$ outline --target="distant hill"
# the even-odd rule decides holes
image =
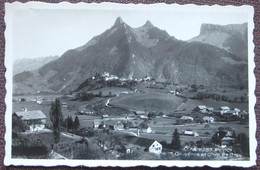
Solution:
[[[202,24],[201,28],[200,33],[198,36],[191,39],[190,42],[199,42],[212,45],[225,50],[234,54],[244,59],[247,59],[248,55],[248,42],[247,31],[248,33],[247,23],[243,23],[245,24],[233,24],[222,26],[218,25],[206,24]]]
[[[158,81],[167,81],[182,84],[199,84],[213,86],[217,85],[238,87],[243,86],[247,87],[247,60],[240,57],[225,50],[200,42],[186,42],[178,40],[171,36],[166,31],[153,26],[151,22],[147,21],[144,25],[138,28],[132,28],[119,18],[115,22],[113,26],[100,35],[96,36],[84,45],[75,49],[69,50],[59,58],[53,61],[48,63],[39,69],[28,73],[21,73],[14,76],[14,91],[18,93],[21,92],[35,92],[38,88],[44,91],[63,92],[74,91],[82,82],[98,73],[108,72],[119,77],[132,78],[143,78],[147,76],[153,77]],[[244,48],[243,43],[241,43],[241,48]]]
[[[46,57],[34,58],[29,58],[19,59],[14,62],[13,67],[13,75],[26,71],[36,70],[36,69],[40,68],[46,64],[52,61],[57,59],[59,57],[57,56],[50,56]]]

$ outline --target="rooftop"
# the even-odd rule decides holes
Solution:
[[[44,113],[40,110],[35,110],[33,111],[20,111],[13,113],[15,114],[23,120],[27,120],[40,119],[46,119],[46,117]]]

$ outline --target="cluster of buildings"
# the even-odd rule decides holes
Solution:
[[[198,106],[193,110],[204,114],[215,114],[217,115],[229,117],[236,116],[237,118],[244,119],[248,118],[248,112],[247,112],[243,110],[241,110],[237,108],[231,109],[231,108],[227,106],[223,106],[217,109],[215,109],[212,107],[207,107],[204,105],[200,105]]]

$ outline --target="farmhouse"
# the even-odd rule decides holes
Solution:
[[[177,95],[181,93],[178,91],[173,90],[169,92],[171,93],[169,94]]]
[[[238,116],[241,110],[237,108],[234,108],[234,112],[236,116],[237,115]]]
[[[203,113],[207,113],[207,107],[204,105],[200,105],[198,106],[193,110]]]
[[[213,107],[208,107],[207,109],[208,113],[212,113],[214,109]]]
[[[183,135],[190,136],[195,136],[196,137],[200,135],[196,132],[194,132],[190,130],[187,130],[183,132]]]
[[[124,126],[123,123],[122,123],[119,121],[110,120],[110,121],[103,122],[107,125],[105,126],[108,127],[113,130],[124,130]]]
[[[132,136],[128,136],[127,138],[126,136],[126,141],[128,144],[132,144],[133,148],[133,150],[142,150],[147,151],[151,153],[160,154],[162,151],[162,145],[158,142],[155,140],[145,138],[141,138]]]
[[[210,123],[214,122],[214,118],[213,117],[205,116],[207,117],[203,117],[204,122],[206,122]]]
[[[193,121],[195,119],[189,116],[183,116],[179,119],[185,121]]]
[[[92,109],[86,108],[82,110],[81,109],[80,114],[85,115],[93,115],[94,113],[94,111]]]
[[[220,145],[223,146],[232,145],[235,141],[235,139],[233,137],[233,133],[230,131],[220,131],[216,133],[215,136],[221,141]]]
[[[243,110],[244,111],[239,112],[238,118],[239,117],[241,119],[248,119],[249,114],[247,113],[249,112],[247,112]]]
[[[134,145],[130,144],[126,144],[124,147],[126,155],[127,154],[132,154],[134,151]]]
[[[224,113],[230,111],[230,108],[227,106],[224,106],[220,107],[220,108],[222,116],[223,114]]]
[[[231,110],[229,111],[223,112],[221,113],[223,116],[230,117],[234,115],[235,115],[235,111]]]
[[[94,121],[93,124],[93,128],[100,128],[98,127],[102,124],[101,123],[100,121]]]
[[[109,116],[107,115],[102,115],[102,117],[101,115],[102,119],[109,119]]]
[[[228,145],[228,146],[233,144],[235,141],[235,139],[231,137],[225,137],[221,139],[221,145],[224,146]]]
[[[142,115],[146,115],[146,112],[144,111],[136,111],[134,112],[136,116],[137,114],[138,116]]]
[[[30,132],[34,132],[36,131],[43,130],[45,128],[46,122],[46,117],[44,113],[40,110],[36,110],[32,111],[23,111],[15,112],[14,111],[13,116],[20,118],[23,121],[29,126],[30,130]]]
[[[147,128],[143,128],[142,127],[141,132],[146,133],[151,133],[152,131],[151,127],[149,125]]]

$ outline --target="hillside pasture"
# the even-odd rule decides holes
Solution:
[[[124,95],[114,98],[111,99],[110,104],[111,105],[115,107],[118,107],[127,109],[135,111],[149,111],[168,112],[175,111],[182,102],[182,99],[178,97],[169,94],[149,93],[134,93],[132,94]]]

